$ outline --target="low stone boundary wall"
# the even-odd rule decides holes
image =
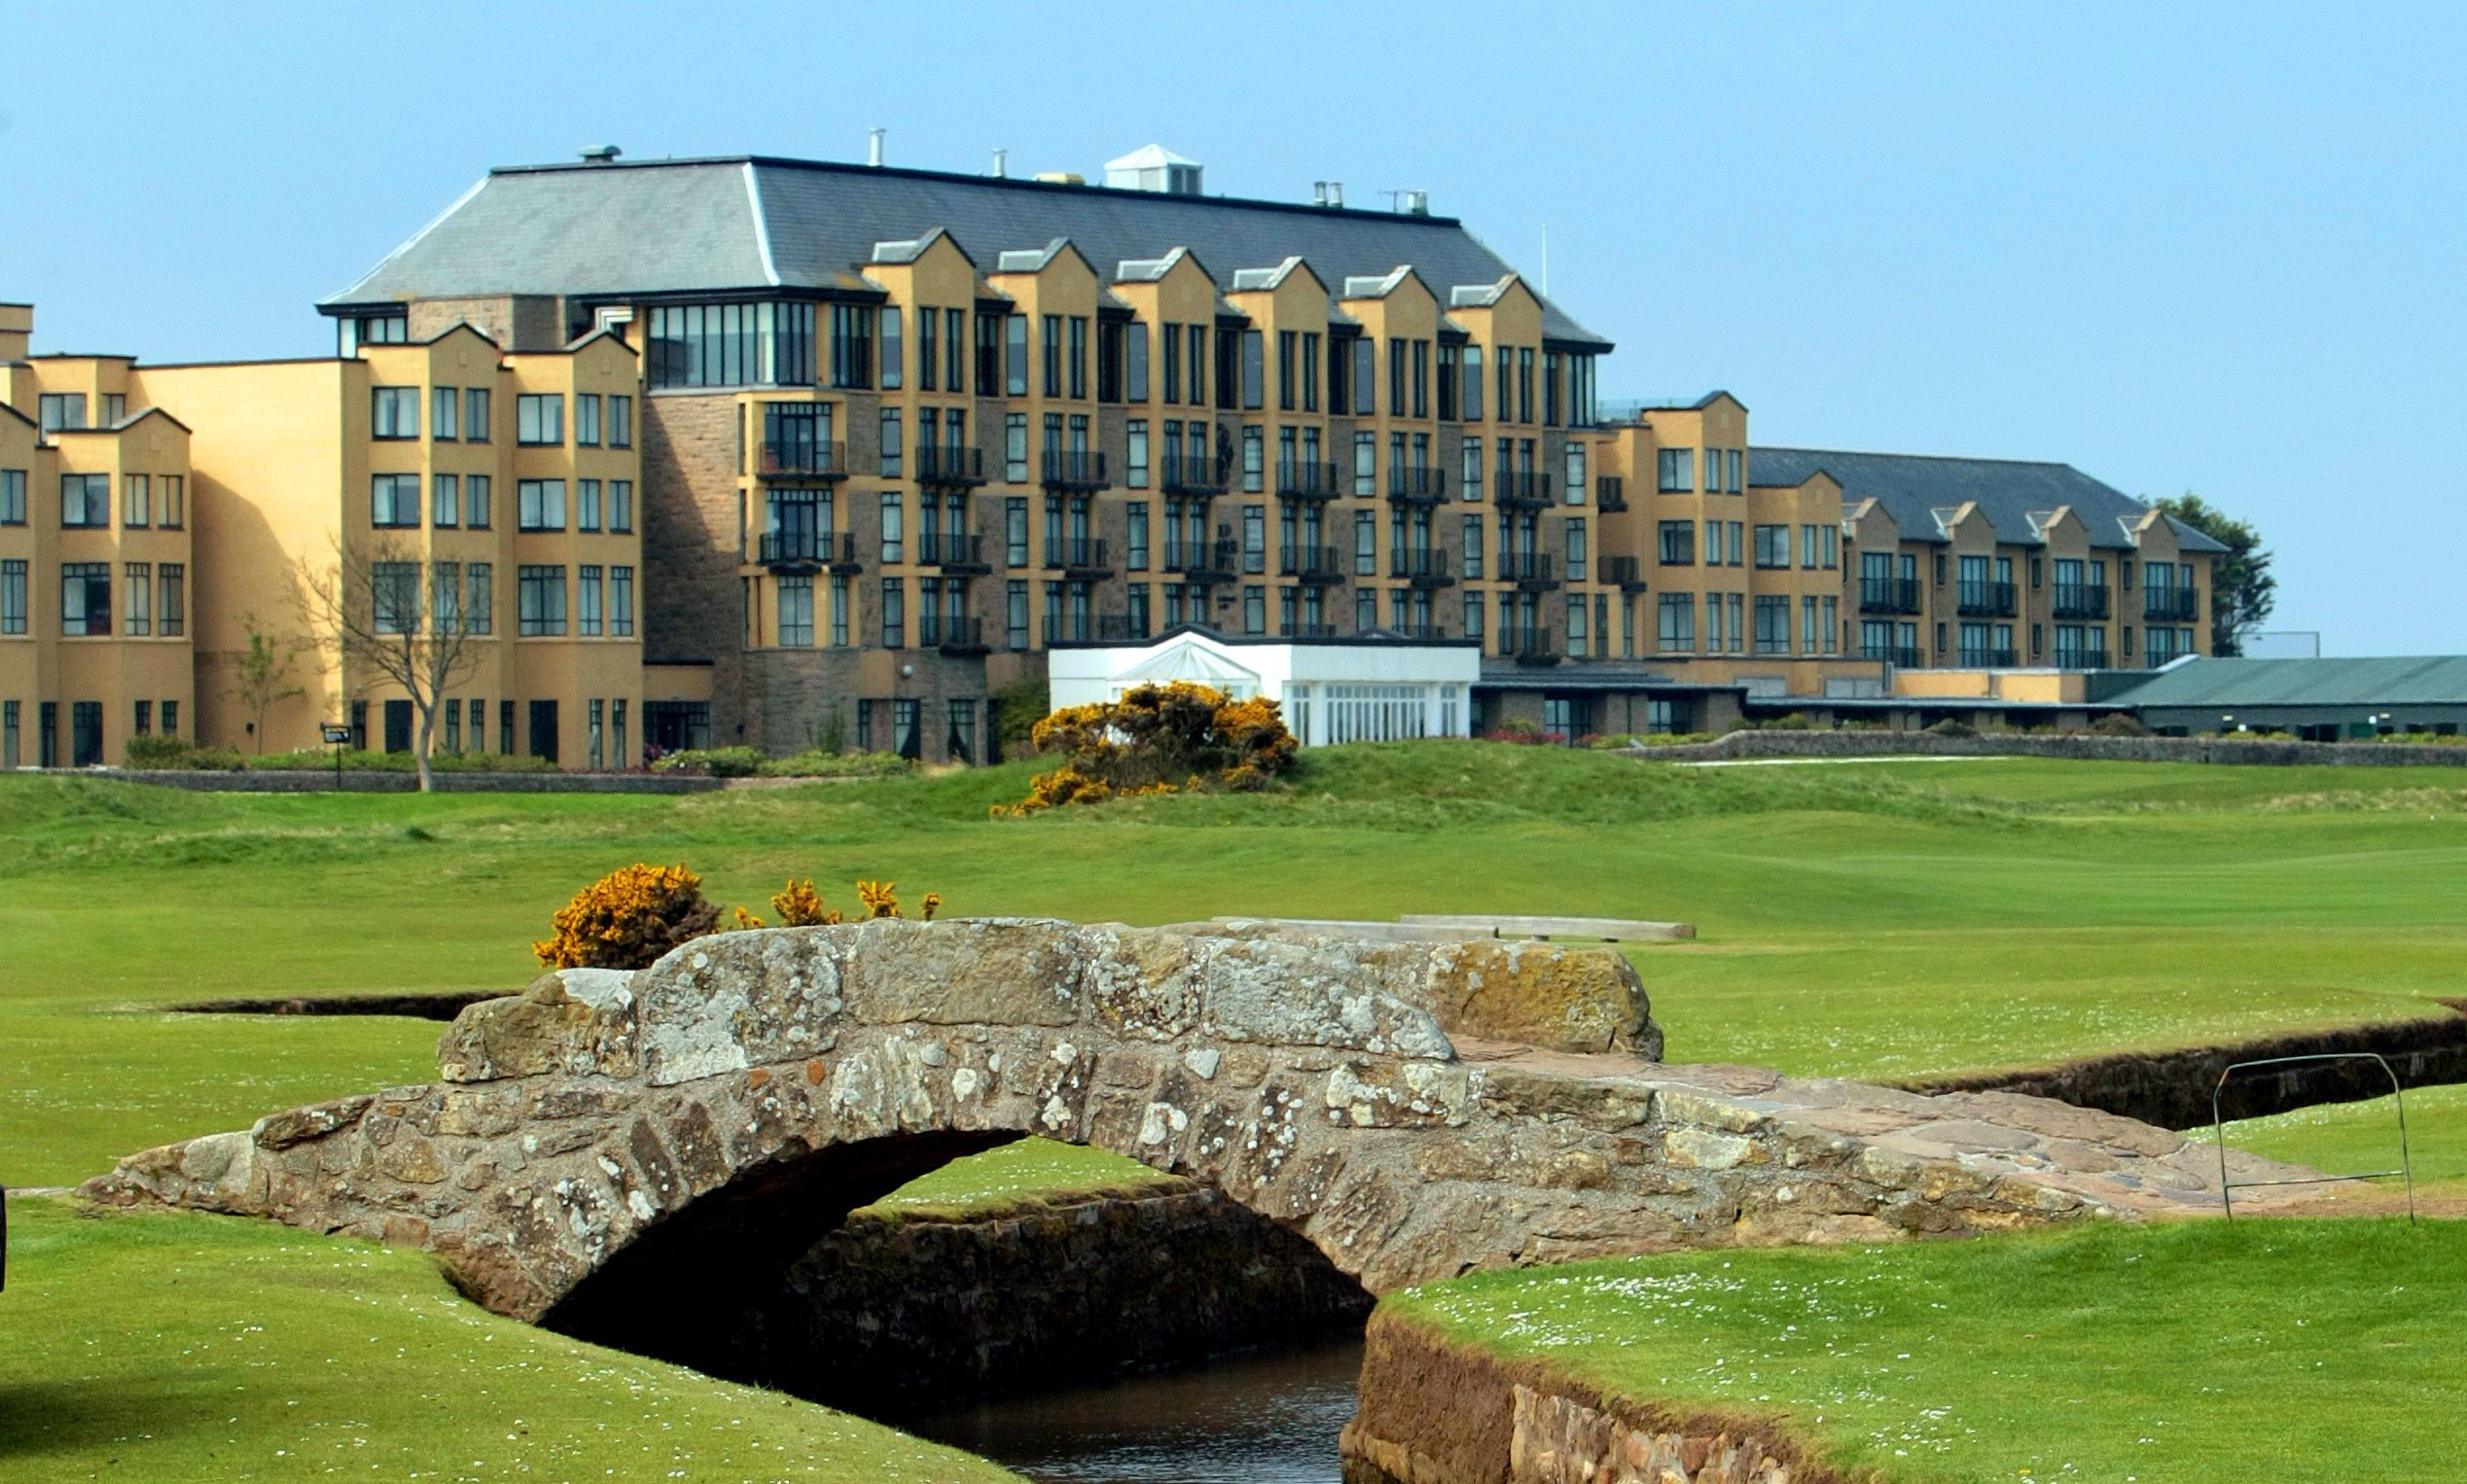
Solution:
[[[1423,1327],[1377,1312],[1369,1322],[1357,1417],[1341,1432],[1340,1447],[1344,1484],[1848,1484],[1843,1475],[1804,1460],[1802,1449],[1773,1424],[1751,1419],[1670,1412],[1626,1398],[1609,1397],[1534,1360],[1507,1360],[1450,1342]]]
[[[2415,765],[2467,767],[2467,745],[2306,742],[2226,738],[2117,737],[2082,734],[1949,737],[1922,731],[1811,730],[1739,730],[1708,742],[1616,749],[1620,755],[1663,761],[1709,761],[1802,758],[1818,759],[1888,757],[2027,757],[2150,762],[2196,762],[2263,765],[2407,766]]]
[[[792,1265],[779,1291],[738,1319],[730,1356],[757,1381],[840,1406],[895,1414],[927,1398],[936,1405],[964,1396],[1016,1393],[1195,1361],[1234,1350],[1357,1332],[1373,1300],[1304,1239],[1214,1191],[1196,1188],[959,1220],[861,1214]]]
[[[767,789],[829,783],[862,783],[870,779],[775,777],[717,778],[676,773],[441,772],[433,775],[436,793],[570,793],[675,795],[733,789]],[[58,776],[98,778],[202,792],[278,793],[337,793],[338,777],[333,771],[91,768],[28,770]],[[415,773],[348,769],[340,775],[340,792],[411,793],[418,791]]]

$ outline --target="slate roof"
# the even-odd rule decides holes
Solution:
[[[757,157],[500,167],[353,285],[322,301],[329,308],[418,299],[518,294],[590,296],[786,288],[863,288],[855,266],[872,260],[876,243],[913,241],[941,227],[985,269],[1007,251],[1037,251],[1064,236],[1106,274],[1124,260],[1155,260],[1187,246],[1228,291],[1235,272],[1304,257],[1324,283],[1388,275],[1409,265],[1444,297],[1457,285],[1495,284],[1513,269],[1452,218]],[[1607,351],[1611,343],[1544,300],[1545,336]]]
[[[2329,706],[2363,708],[2392,704],[2467,705],[2467,656],[2411,656],[2405,657],[2251,658],[2196,658],[2157,671],[2150,679],[2111,698],[2113,704],[2136,707],[2252,708],[2278,706]]]
[[[2088,527],[2091,547],[2130,550],[2125,528],[2146,513],[2148,506],[2064,464],[2056,463],[1755,446],[1749,455],[1751,480],[1761,485],[1795,486],[1821,470],[1841,483],[1845,506],[1875,499],[1891,514],[1906,540],[1943,541],[1936,513],[1976,501],[2000,542],[2029,546],[2042,544],[2033,518],[2068,505]],[[2168,516],[2184,551],[2219,553],[2226,549],[2221,543]]]

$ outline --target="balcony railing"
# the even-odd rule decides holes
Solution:
[[[1617,512],[1626,511],[1628,507],[1624,492],[1624,477],[1614,476],[1597,476],[1595,481],[1596,507],[1604,512]]]
[[[1554,631],[1545,625],[1508,628],[1502,632],[1502,652],[1512,656],[1520,663],[1555,663],[1558,656],[1553,646]]]
[[[1443,471],[1432,468],[1391,465],[1388,471],[1387,493],[1390,502],[1400,504],[1438,504],[1446,498],[1446,477]]]
[[[854,534],[794,529],[762,533],[758,540],[757,553],[760,564],[777,568],[812,568],[826,565],[853,570],[859,567]]]
[[[2104,619],[2110,615],[2110,590],[2105,584],[2072,583],[2059,583],[2055,586],[2052,607],[2053,617],[2058,619]]]
[[[918,641],[920,646],[937,648],[947,654],[979,654],[986,652],[982,618],[974,616],[954,616],[927,613],[918,618]]]
[[[1108,544],[1104,540],[1082,537],[1048,543],[1045,565],[1050,569],[1062,569],[1075,574],[1110,574]]]
[[[814,479],[835,480],[846,477],[848,471],[845,443],[803,439],[765,439],[757,450],[757,467],[760,477],[766,479]]]
[[[1959,652],[1960,666],[1971,668],[2014,668],[2019,662],[2018,653],[2011,649],[1963,648]]]
[[[1437,587],[1452,585],[1455,581],[1453,556],[1442,548],[1391,550],[1390,578],[1411,580],[1414,586]]]
[[[2056,668],[2090,670],[2110,668],[2110,653],[2104,649],[2071,648],[2059,645],[2056,650],[2055,660]]]
[[[955,447],[919,444],[914,451],[915,478],[920,485],[944,488],[965,488],[984,484],[983,449],[974,447]]]
[[[1210,542],[1196,542],[1166,548],[1162,569],[1197,582],[1221,582],[1234,580],[1240,560],[1239,543],[1232,538]]]
[[[1513,507],[1548,507],[1552,502],[1551,476],[1546,473],[1527,471],[1494,472],[1494,500],[1498,505]]]
[[[1921,612],[1919,583],[1914,579],[1862,577],[1860,581],[1860,612],[1871,614],[1914,615]]]
[[[1323,584],[1342,583],[1351,565],[1351,558],[1332,546],[1298,546],[1285,548],[1280,554],[1280,575],[1312,583]]]
[[[1304,622],[1289,622],[1280,624],[1280,637],[1299,639],[1331,639],[1337,637],[1337,630],[1334,624]]]
[[[1518,583],[1520,586],[1533,590],[1555,588],[1560,584],[1563,569],[1562,558],[1555,553],[1541,551],[1514,552],[1501,552],[1497,559],[1497,575],[1500,580]]]
[[[1337,498],[1341,491],[1334,463],[1295,461],[1278,463],[1275,493],[1282,498],[1324,500]]]
[[[1423,642],[1443,641],[1448,638],[1444,625],[1435,623],[1389,623],[1381,626],[1388,632],[1409,640]]]
[[[978,534],[925,530],[917,538],[917,559],[920,564],[940,567],[946,571],[989,572],[990,568],[983,554],[983,538]]]
[[[1596,558],[1596,581],[1605,585],[1616,585],[1627,591],[1642,590],[1646,584],[1642,574],[1640,558],[1634,556],[1606,555]]]
[[[1914,647],[1909,647],[1868,644],[1862,647],[1861,657],[1871,660],[1886,662],[1901,668],[1916,668],[1920,663],[1920,651]]]
[[[1216,495],[1227,489],[1227,470],[1218,459],[1204,456],[1195,458],[1169,451],[1163,458],[1160,480],[1161,491],[1169,495]]]
[[[2146,587],[2144,591],[2144,616],[2146,619],[2176,622],[2190,622],[2195,620],[2199,611],[2199,592],[2194,587]]]
[[[2013,618],[2017,611],[2017,596],[2014,583],[1970,580],[1960,582],[1957,590],[1957,612],[1962,617]]]
[[[1048,450],[1043,455],[1042,483],[1050,489],[1090,491],[1109,487],[1106,459],[1102,452]]]

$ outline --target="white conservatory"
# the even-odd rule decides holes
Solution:
[[[1052,705],[1056,708],[1112,701],[1139,685],[1191,682],[1219,689],[1235,698],[1264,697],[1280,703],[1288,725],[1303,745],[1471,735],[1471,690],[1480,678],[1481,650],[1471,643],[1432,643],[1369,635],[1341,643],[1296,643],[1288,640],[1225,638],[1198,630],[1180,630],[1148,645],[1056,647],[1047,653]]]

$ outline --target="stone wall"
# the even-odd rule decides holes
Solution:
[[[2395,766],[2422,765],[2467,767],[2467,745],[2342,743],[2168,737],[2108,737],[2084,734],[1950,737],[1920,731],[1809,729],[1735,731],[1708,742],[1623,749],[1621,755],[1668,761],[1704,761],[1776,758],[1952,757],[2007,756],[2146,762],[2193,762],[2275,765]]]
[[[1608,1396],[1537,1361],[1502,1360],[1380,1312],[1369,1322],[1358,1414],[1339,1442],[1345,1484],[1847,1484],[1842,1475],[1806,1461],[1801,1446],[1769,1420],[1668,1410],[1631,1398]]]
[[[578,793],[669,795],[700,793],[734,786],[774,786],[826,780],[752,779],[718,779],[668,773],[576,773],[551,771],[512,773],[437,772],[433,778],[436,793]],[[93,777],[198,792],[279,793],[336,793],[337,774],[325,770],[101,769],[45,769],[55,776]],[[351,769],[340,774],[340,791],[367,793],[414,793],[418,786],[416,773]]]

